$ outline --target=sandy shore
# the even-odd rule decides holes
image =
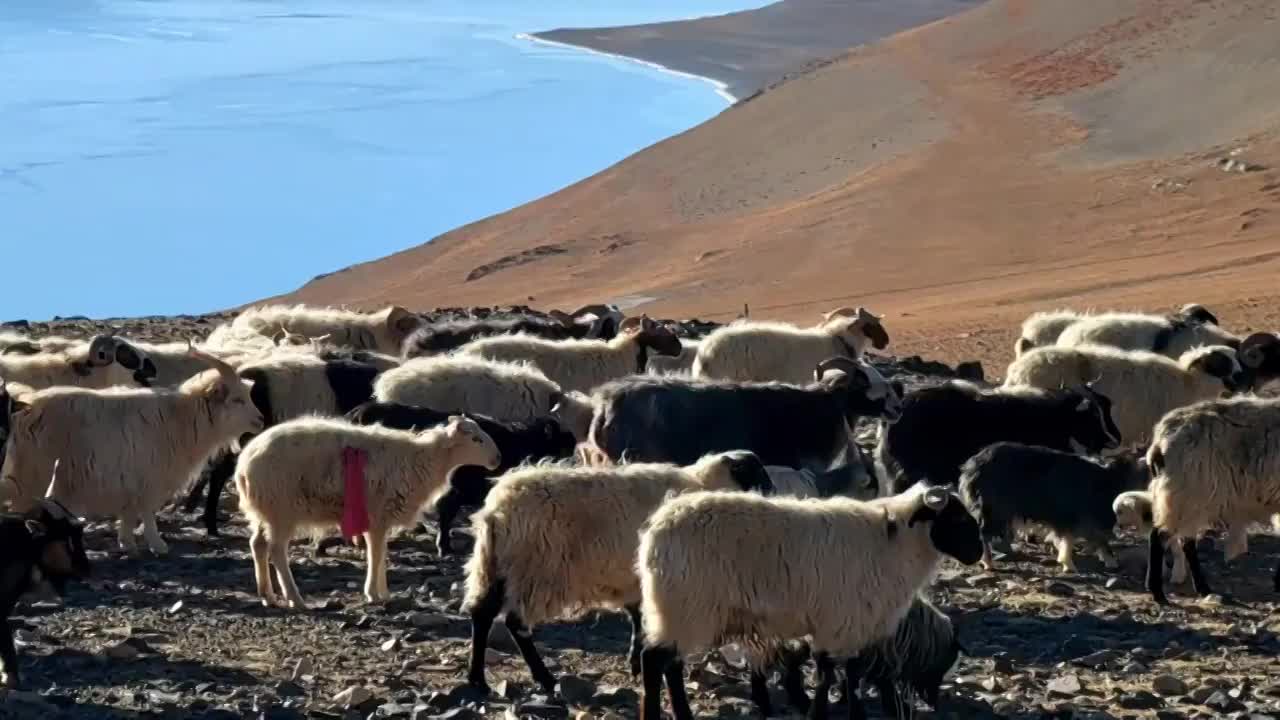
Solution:
[[[558,29],[530,34],[534,38],[639,59],[665,68],[721,81],[729,94],[740,100],[807,66],[840,53],[853,46],[871,42],[977,5],[977,0],[783,0],[763,8],[707,18],[618,27]]]

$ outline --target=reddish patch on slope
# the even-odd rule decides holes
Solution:
[[[1117,46],[1133,44],[1139,40],[1165,31],[1178,22],[1189,19],[1196,13],[1194,6],[1202,3],[1182,2],[1155,2],[1143,8],[1135,15],[1097,28],[1062,47],[1011,63],[1002,63],[997,59],[982,68],[991,74],[1005,77],[1020,95],[1032,99],[1061,95],[1088,88],[1105,82],[1116,76],[1124,67],[1124,58],[1144,57],[1154,53],[1152,47],[1124,53]]]

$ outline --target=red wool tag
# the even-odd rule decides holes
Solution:
[[[366,452],[360,448],[344,447],[343,452],[344,484],[344,510],[341,525],[342,536],[349,540],[366,532],[370,526],[367,511],[366,488],[364,473],[367,456]]]

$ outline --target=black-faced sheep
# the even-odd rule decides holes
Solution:
[[[1228,346],[1204,346],[1191,349],[1175,360],[1164,355],[1143,351],[1127,351],[1101,345],[1068,347],[1045,347],[1026,353],[1009,365],[1004,382],[1005,387],[1028,386],[1049,390],[1092,383],[1092,388],[1111,400],[1111,416],[1125,442],[1131,444],[1145,444],[1150,438],[1155,423],[1169,410],[1203,400],[1212,399],[1243,388],[1248,381],[1237,359],[1237,352]]]
[[[899,421],[881,427],[876,457],[885,494],[901,492],[918,481],[943,486],[957,483],[961,465],[984,447],[1003,440],[1070,451],[1075,443],[1091,454],[1100,454],[1102,450],[1119,447],[1122,437],[1111,417],[1109,399],[1085,385],[1070,389],[1053,390],[1019,387],[985,390],[965,381],[951,381],[939,385],[917,389],[907,394]]]
[[[995,538],[1012,539],[1014,531],[1024,523],[1047,527],[1051,532],[1058,550],[1058,561],[1065,573],[1075,571],[1072,544],[1077,538],[1085,541],[1110,569],[1118,565],[1109,545],[1117,521],[1112,505],[1120,493],[1147,487],[1149,477],[1146,462],[1135,449],[1102,461],[1044,447],[1000,441],[986,447],[963,464],[960,475],[959,489],[966,506],[978,520],[984,540],[983,567],[993,567],[990,543]]]
[[[80,343],[60,352],[40,352],[33,354],[0,355],[0,377],[36,390],[59,386],[79,387],[100,389],[117,386],[150,386],[155,379],[156,369],[151,359],[135,345],[114,336],[100,335],[85,343]]]
[[[1251,335],[1242,341],[1238,354],[1239,361],[1245,372],[1249,386],[1259,389],[1280,377],[1280,335],[1268,332],[1259,332]]]
[[[682,656],[733,641],[757,647],[809,637],[819,679],[809,717],[824,719],[836,659],[846,659],[846,675],[852,688],[862,680],[856,658],[871,645],[893,634],[922,586],[932,578],[944,554],[966,564],[977,563],[983,551],[979,528],[958,499],[940,488],[919,485],[900,495],[865,502],[842,498],[823,500],[760,497],[752,494],[694,492],[665,501],[642,528],[636,564],[641,586],[641,615],[644,631],[642,720],[661,719],[660,689],[666,679],[676,719],[692,718],[684,692]],[[832,542],[860,549],[857,555],[829,552]],[[857,612],[850,613],[849,597],[859,597]],[[851,708],[861,704],[850,697]]]
[[[860,307],[855,309],[840,308],[825,315],[823,323],[809,329],[782,323],[743,322],[731,324],[713,331],[702,340],[691,371],[695,377],[737,380],[772,381],[803,383],[807,381],[814,366],[827,358],[840,356],[859,358],[869,345],[880,350],[888,345],[889,337],[881,322],[881,318]]]
[[[480,511],[472,516],[477,545],[466,566],[467,580],[463,607],[472,617],[472,655],[469,684],[487,690],[484,674],[485,646],[493,621],[502,614],[536,682],[551,693],[557,684],[533,646],[530,628],[550,620],[571,617],[599,607],[627,611],[633,622],[632,671],[638,672],[640,645],[639,603],[640,590],[634,567],[639,531],[645,520],[669,495],[699,490],[772,490],[768,475],[757,457],[745,451],[709,455],[686,467],[662,463],[638,463],[596,468],[548,464],[514,470],[500,479]]]
[[[687,464],[708,453],[740,449],[752,450],[766,464],[822,471],[853,459],[850,429],[859,417],[877,417],[896,421],[901,409],[901,385],[889,382],[867,362],[842,357],[825,359],[813,372],[815,383],[805,387],[776,383],[747,383],[650,376],[628,378],[599,388],[593,398],[597,409],[591,425],[590,443],[608,458]]]
[[[116,516],[120,546],[130,553],[137,553],[132,532],[140,519],[149,549],[158,555],[168,550],[156,527],[155,514],[217,451],[234,443],[243,434],[261,431],[264,418],[250,400],[251,384],[241,379],[230,366],[216,357],[191,349],[213,368],[189,379],[177,388],[156,390],[116,388],[102,390],[56,387],[16,397],[9,448],[0,477],[0,488],[20,505],[39,498],[40,479],[48,477],[55,460],[61,458],[57,499],[82,514]]]
[[[269,565],[274,565],[289,608],[305,608],[288,564],[288,546],[296,529],[327,529],[342,523],[346,512],[354,513],[361,527],[354,531],[364,538],[368,563],[364,594],[369,603],[382,602],[390,597],[386,577],[387,535],[394,530],[412,526],[425,505],[437,498],[447,486],[448,473],[460,465],[478,465],[493,469],[502,461],[496,445],[471,418],[454,415],[446,425],[416,433],[377,426],[360,426],[338,419],[303,417],[269,428],[250,442],[241,453],[234,472],[241,508],[250,521],[252,550],[258,594],[265,605],[281,604],[271,584]],[[347,460],[348,453],[358,454],[360,459]],[[365,499],[364,508],[358,507],[360,495]]]
[[[676,356],[681,352],[681,341],[674,333],[645,316],[629,318],[621,324],[618,335],[610,341],[590,340],[552,340],[520,335],[494,336],[473,341],[459,349],[458,353],[500,362],[528,361],[564,391],[588,392],[605,382],[646,371],[649,354]]]
[[[1192,305],[1187,313],[1181,312],[1168,315],[1158,315],[1128,312],[1109,312],[1086,316],[1062,330],[1055,344],[1066,346],[1089,345],[1105,345],[1127,350],[1137,350],[1153,352],[1176,358],[1194,347],[1202,345],[1222,345],[1239,348],[1240,338],[1205,319],[1214,317],[1200,306]]]
[[[520,334],[552,340],[575,339],[613,339],[622,315],[602,306],[588,306],[571,315],[554,311],[547,318],[531,315],[518,315],[509,317],[461,318],[432,322],[419,327],[405,341],[402,354],[406,359],[447,353],[479,338],[504,335]]]

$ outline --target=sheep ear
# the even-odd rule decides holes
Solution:
[[[618,333],[633,332],[637,331],[643,327],[644,316],[633,316],[625,319],[618,325]]]
[[[386,323],[389,329],[393,330],[406,335],[412,332],[420,323],[420,318],[401,306],[395,305],[390,308],[388,314]]]
[[[25,522],[26,529],[33,540],[42,540],[47,534],[47,529],[45,525],[37,520],[27,519]]]
[[[1226,378],[1233,374],[1234,370],[1234,364],[1231,358],[1220,352],[1210,352],[1197,359],[1192,365],[1208,375],[1219,378]]]
[[[229,387],[223,380],[219,379],[216,383],[209,387],[206,393],[206,397],[210,400],[216,402],[222,402],[226,400],[230,393]]]
[[[565,397],[562,392],[553,392],[549,397],[550,405],[549,412],[554,413],[558,411],[564,401]]]

